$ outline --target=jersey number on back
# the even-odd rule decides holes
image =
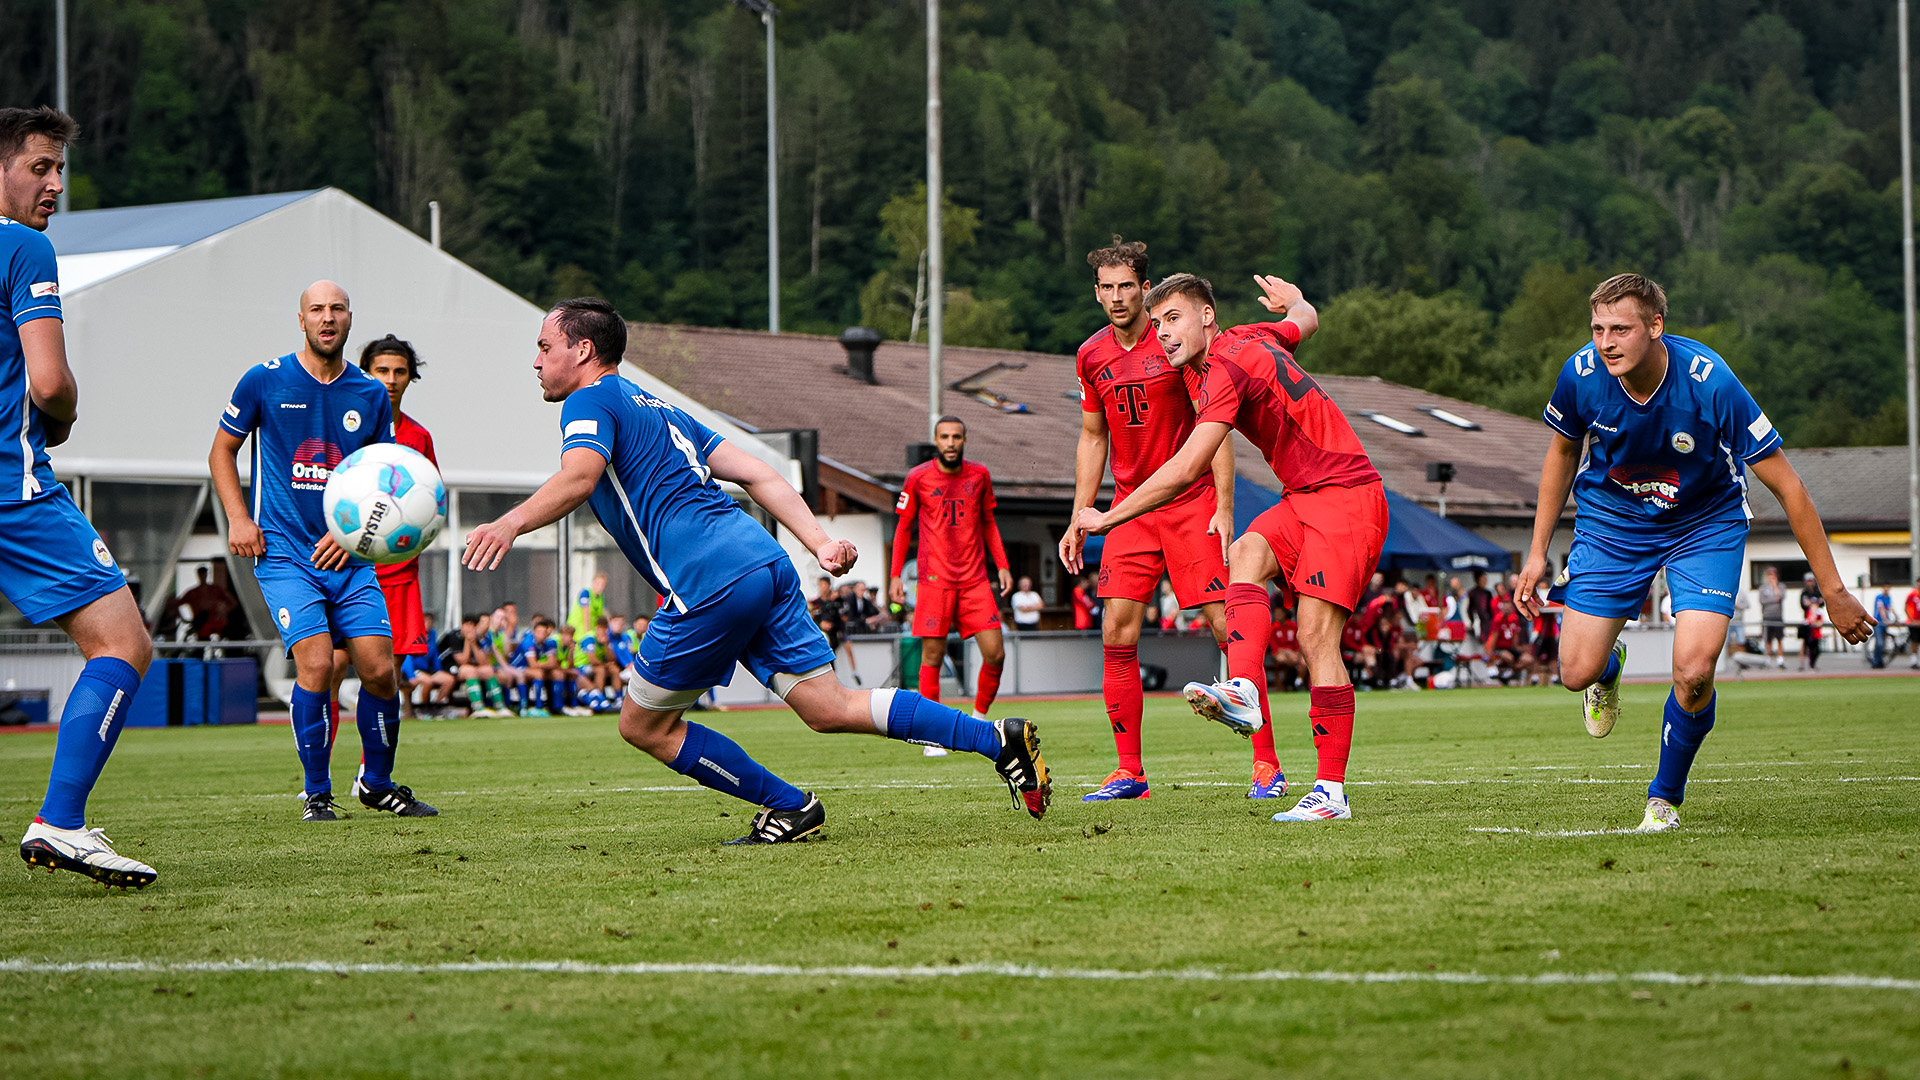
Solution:
[[[1275,364],[1277,380],[1287,392],[1290,400],[1298,402],[1309,393],[1320,389],[1311,377],[1280,350],[1269,344],[1261,343],[1272,356]]]
[[[686,457],[690,468],[695,472],[703,485],[711,479],[711,470],[701,462],[694,444],[670,421],[668,425],[672,442]]]

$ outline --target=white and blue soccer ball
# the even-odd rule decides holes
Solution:
[[[377,443],[353,452],[333,469],[324,489],[323,504],[328,530],[338,544],[355,557],[378,564],[397,564],[416,558],[438,535],[446,524],[447,492],[437,468],[417,451],[392,443]]]

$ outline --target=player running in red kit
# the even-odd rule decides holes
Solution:
[[[1340,650],[1343,629],[1377,567],[1388,519],[1383,483],[1342,412],[1292,357],[1291,350],[1318,329],[1318,315],[1294,285],[1274,277],[1257,277],[1264,306],[1283,321],[1223,329],[1217,324],[1210,282],[1180,273],[1163,281],[1146,296],[1147,307],[1169,362],[1182,369],[1197,413],[1197,428],[1178,454],[1129,496],[1104,514],[1084,509],[1077,525],[1098,534],[1174,500],[1205,472],[1222,441],[1236,428],[1263,452],[1286,491],[1280,503],[1259,516],[1229,552],[1232,579],[1226,599],[1229,681],[1219,684],[1189,683],[1186,694],[1198,713],[1248,735],[1270,727],[1263,653],[1269,638],[1272,614],[1265,583],[1278,577],[1284,601],[1297,604],[1298,633],[1311,684],[1310,720],[1319,761],[1315,788],[1290,811],[1274,815],[1275,821],[1319,821],[1351,817],[1343,784],[1353,726],[1354,693]]]
[[[999,529],[994,517],[995,501],[991,477],[985,466],[965,460],[966,425],[956,417],[944,416],[935,424],[935,458],[908,471],[896,506],[897,524],[892,547],[889,594],[892,603],[905,604],[906,596],[902,575],[910,546],[918,537],[918,589],[911,632],[922,641],[918,691],[927,701],[940,701],[939,675],[949,632],[956,630],[962,638],[976,638],[982,664],[976,676],[975,716],[983,721],[998,692],[1005,658],[1003,633],[997,601],[987,575],[987,555],[995,561],[1000,596],[1011,593],[1013,580]]]
[[[1085,802],[1150,798],[1142,760],[1141,723],[1144,703],[1137,647],[1145,613],[1163,576],[1170,578],[1180,608],[1201,608],[1218,642],[1227,639],[1223,602],[1227,579],[1226,551],[1233,532],[1231,443],[1223,439],[1208,473],[1166,506],[1120,526],[1107,537],[1099,567],[1097,592],[1103,603],[1103,696],[1117,752],[1117,767]],[[1180,371],[1168,363],[1145,312],[1144,296],[1149,286],[1146,244],[1114,238],[1113,244],[1088,254],[1095,273],[1095,295],[1110,323],[1081,345],[1076,359],[1084,421],[1076,455],[1075,515],[1093,503],[1110,457],[1117,503],[1174,456],[1193,430],[1194,414]],[[1069,573],[1081,573],[1084,534],[1070,528],[1060,542],[1059,554]],[[1277,769],[1255,762],[1252,797],[1271,797]]]

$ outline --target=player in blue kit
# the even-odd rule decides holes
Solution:
[[[724,734],[683,720],[682,713],[712,687],[728,683],[736,662],[743,663],[816,731],[862,733],[983,754],[992,762],[1016,799],[1035,819],[1045,814],[1052,788],[1033,723],[1015,718],[984,722],[905,690],[851,690],[833,677],[833,652],[809,615],[797,572],[781,546],[720,487],[721,479],[734,482],[805,544],[829,573],[842,574],[856,561],[854,545],[828,538],[798,493],[773,469],[617,373],[626,345],[626,324],[607,301],[586,297],[557,304],[540,326],[535,363],[546,401],[563,403],[561,469],[526,502],[468,534],[462,563],[472,570],[494,569],[519,535],[551,523],[586,502],[635,568],[664,600],[640,645],[622,705],[620,732],[629,743],[703,785],[762,807],[747,835],[730,843],[778,843],[802,839],[821,828],[826,814],[818,799],[773,775]]]
[[[1626,620],[1638,616],[1655,573],[1665,568],[1674,615],[1673,688],[1665,706],[1659,762],[1640,831],[1657,832],[1676,826],[1691,763],[1715,721],[1714,671],[1734,609],[1750,517],[1745,471],[1750,470],[1775,494],[1830,606],[1835,627],[1851,642],[1863,641],[1874,625],[1838,575],[1819,513],[1781,448],[1782,438],[1721,357],[1697,341],[1665,333],[1666,297],[1660,286],[1638,274],[1621,274],[1600,284],[1591,295],[1592,342],[1566,361],[1543,417],[1553,433],[1543,468],[1531,550],[1516,590],[1516,602],[1532,618],[1541,612],[1536,590],[1545,574],[1547,548],[1570,490],[1577,506],[1573,545],[1548,598],[1565,606],[1559,645],[1561,683],[1584,694],[1584,723],[1593,737],[1607,736],[1618,718],[1618,688],[1626,651],[1618,636]]]
[[[100,828],[86,828],[86,802],[121,731],[131,699],[152,657],[152,644],[123,575],[111,554],[52,470],[47,449],[65,442],[77,418],[78,388],[66,358],[55,252],[43,234],[61,191],[65,148],[77,135],[77,125],[65,113],[46,108],[0,108],[0,316],[0,469],[0,589],[30,623],[53,622],[72,638],[87,660],[64,703],[47,792],[41,808],[20,842],[21,857],[32,865],[81,873],[110,886],[144,888],[158,876],[151,867],[116,853]]]
[[[320,280],[301,294],[298,317],[305,339],[302,349],[248,369],[220,418],[208,464],[226,515],[231,553],[255,558],[255,576],[283,643],[297,667],[290,714],[304,775],[304,821],[334,821],[343,816],[333,798],[329,764],[333,740],[328,712],[334,648],[344,646],[362,683],[356,714],[364,761],[353,790],[364,806],[412,817],[438,813],[391,779],[401,721],[388,613],[373,564],[353,561],[324,525],[322,495],[331,470],[347,455],[369,444],[393,441],[393,413],[385,386],[342,359],[352,320],[349,298],[337,284]],[[251,507],[242,493],[235,457],[250,435],[253,441]]]

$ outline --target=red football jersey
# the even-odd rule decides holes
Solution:
[[[416,421],[402,411],[396,411],[394,430],[395,442],[420,453],[437,467],[437,458],[430,433]],[[376,566],[376,573],[383,584],[395,584],[415,580],[418,576],[418,559],[414,558],[401,563]]]
[[[1495,616],[1492,622],[1489,635],[1491,649],[1516,651],[1528,645],[1526,622],[1517,615],[1508,614]]]
[[[988,580],[985,555],[990,554],[998,568],[1009,566],[994,514],[996,504],[990,474],[985,467],[965,459],[955,474],[944,473],[937,460],[921,464],[908,473],[896,504],[897,523],[891,561],[891,575],[900,578],[908,555],[909,543],[918,532],[919,582],[947,587],[965,586]]]
[[[1296,620],[1290,619],[1274,623],[1270,637],[1270,652],[1277,652],[1283,650],[1299,651],[1299,643]]]
[[[1190,365],[1182,371],[1200,423],[1219,422],[1230,424],[1261,450],[1287,491],[1311,491],[1325,486],[1355,487],[1381,480],[1343,412],[1292,358],[1289,350],[1299,342],[1296,324],[1284,322],[1243,325],[1222,331],[1212,341],[1202,372]]]
[[[1115,481],[1114,502],[1119,502],[1176,454],[1193,430],[1195,421],[1191,401],[1179,372],[1168,363],[1155,335],[1148,333],[1130,351],[1119,344],[1110,325],[1090,337],[1078,350],[1076,361],[1083,411],[1104,414],[1109,433],[1111,466]],[[1214,488],[1211,470],[1174,501],[1184,502]]]

